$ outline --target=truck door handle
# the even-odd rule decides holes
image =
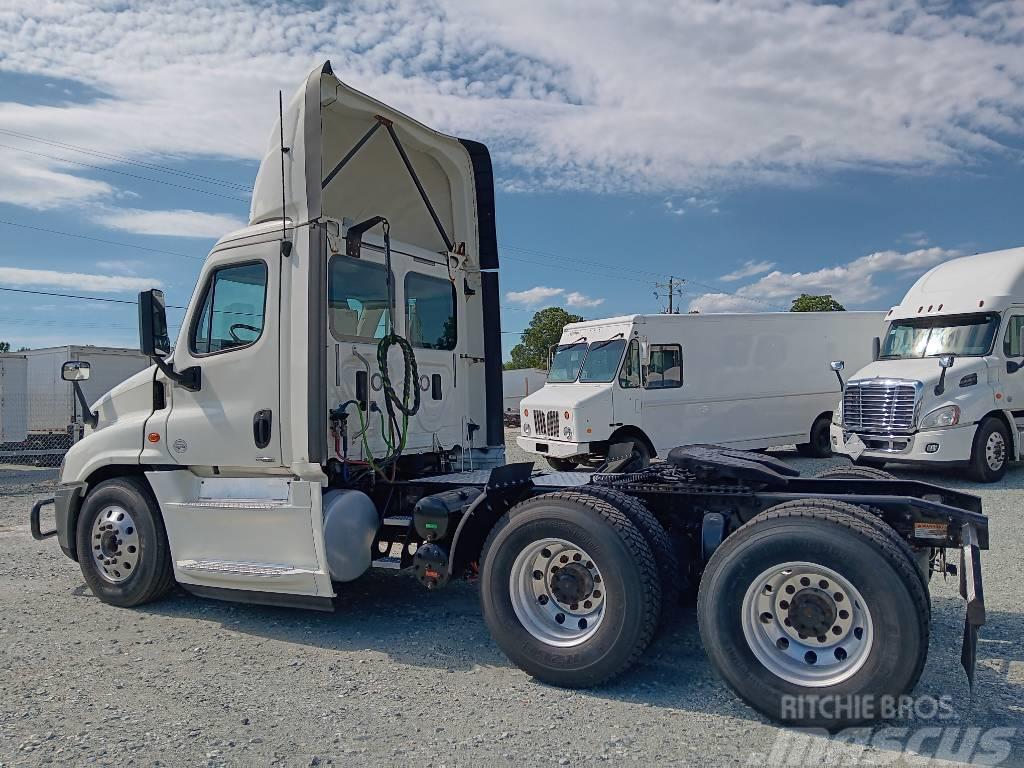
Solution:
[[[253,421],[253,429],[254,441],[257,448],[265,448],[270,444],[272,433],[272,410],[266,409],[255,413]]]

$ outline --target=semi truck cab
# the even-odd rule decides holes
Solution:
[[[840,407],[835,412],[829,435],[835,452],[850,456],[855,462],[881,467],[887,462],[910,462],[924,465],[964,467],[975,480],[991,483],[1002,478],[1010,462],[1021,457],[1020,427],[1024,422],[1024,352],[1024,247],[954,259],[932,269],[916,282],[899,305],[889,311],[877,359],[854,373],[846,383]]]

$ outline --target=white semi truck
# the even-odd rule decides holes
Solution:
[[[840,312],[806,313],[767,313],[667,315],[637,315],[567,324],[554,353],[545,387],[521,401],[520,447],[545,459],[554,469],[569,470],[580,464],[599,462],[612,444],[632,440],[639,467],[681,444],[712,443],[740,449],[755,449],[794,444],[804,456],[830,456],[829,428],[840,388],[827,363],[840,357],[866,364],[872,359],[872,341],[882,331],[883,312]]]
[[[1024,422],[1024,322],[1024,247],[958,258],[934,267],[917,281],[899,304],[888,312],[878,358],[867,366],[846,366],[855,371],[847,383],[840,408],[836,410],[830,432],[834,451],[852,457],[858,463],[882,468],[887,461],[965,468],[971,477],[984,483],[1002,479],[1009,463],[1024,454],[1020,430]]]
[[[682,585],[700,580],[699,629],[710,659],[734,689],[762,713],[785,722],[834,726],[878,717],[883,705],[913,688],[925,663],[929,632],[928,574],[939,551],[961,552],[967,608],[963,660],[972,674],[978,627],[985,621],[979,552],[988,547],[988,526],[978,498],[928,484],[856,477],[804,478],[767,456],[707,447],[677,449],[642,474],[613,471],[632,457],[612,449],[603,473],[534,473],[531,463],[504,465],[498,291],[492,170],[485,146],[439,134],[340,82],[327,64],[316,69],[283,112],[255,182],[250,225],[219,240],[203,267],[173,350],[159,291],[139,296],[141,349],[155,363],[86,407],[89,430],[67,454],[55,498],[37,501],[28,517],[35,538],[55,536],[98,599],[127,608],[160,598],[176,583],[196,596],[332,610],[335,595],[373,567],[409,572],[428,589],[468,576],[479,580],[483,617],[496,642],[515,664],[545,682],[567,686],[597,685],[624,672],[642,655],[664,616],[673,616]],[[797,695],[861,697],[858,708],[796,710],[786,702]],[[89,365],[69,360],[63,370],[81,400]],[[54,506],[54,530],[42,530],[41,510]]]

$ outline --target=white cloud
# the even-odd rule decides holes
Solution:
[[[918,247],[924,247],[931,244],[926,232],[922,231],[912,231],[904,234],[900,239],[902,241]]]
[[[727,282],[732,282],[767,272],[775,266],[774,262],[766,261],[758,261],[748,260],[740,267],[734,271],[720,277],[719,280]]]
[[[111,210],[95,217],[96,222],[109,228],[138,234],[205,238],[216,239],[229,232],[245,226],[246,222],[237,217],[225,214],[211,214],[186,209],[172,210],[156,210],[124,209],[122,210]]]
[[[733,294],[711,293],[695,298],[689,307],[703,312],[720,311],[737,311],[745,301],[760,302],[761,311],[768,309],[767,303],[782,307],[801,294],[830,294],[843,304],[861,304],[865,302],[877,301],[882,291],[874,281],[875,276],[887,273],[901,275],[920,273],[944,261],[962,255],[957,251],[934,247],[905,252],[881,251],[863,256],[844,264],[807,272],[786,273],[776,270],[747,285],[741,287]]]
[[[16,287],[72,289],[79,291],[91,291],[109,293],[135,292],[161,286],[158,279],[112,275],[100,275],[58,271],[7,267],[0,267],[0,284]]]
[[[760,312],[771,311],[775,308],[753,299],[726,293],[709,293],[700,296],[691,301],[687,311],[696,311],[704,313],[751,312]]]
[[[555,288],[544,286],[537,286],[526,290],[506,293],[506,299],[509,303],[516,304],[526,307],[534,307],[557,297],[564,298],[566,304],[572,307],[582,308],[598,306],[604,302],[604,298],[594,298],[575,291],[568,292],[563,288]]]
[[[672,199],[666,199],[664,202],[666,213],[676,216],[683,216],[686,212],[684,207],[676,205]]]
[[[705,0],[666,4],[605,0],[589,3],[585,14],[573,0],[520,4],[489,0],[466,4],[455,0],[331,3],[322,8],[225,0],[214,9],[200,0],[110,4],[9,0],[0,16],[1,70],[84,82],[103,97],[59,106],[0,103],[0,123],[9,129],[133,157],[172,162],[177,155],[259,158],[276,114],[276,89],[292,91],[313,66],[329,56],[340,78],[438,128],[490,143],[504,189],[566,188],[665,192],[760,182],[795,182],[843,169],[930,170],[969,163],[981,153],[1001,150],[1024,132],[1023,7],[1018,1],[957,6],[901,0],[825,4],[808,0]],[[0,200],[40,208],[109,196],[109,184],[81,177],[69,165],[6,153]]]
[[[102,260],[96,262],[96,268],[123,275],[136,275],[143,262],[138,260],[118,260]]]

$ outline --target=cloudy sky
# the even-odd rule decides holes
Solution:
[[[1020,207],[1024,174],[1024,2],[871,1],[836,3],[789,0],[658,2],[606,0],[528,2],[419,0],[311,5],[255,2],[63,2],[6,0],[0,13],[0,289],[0,316],[0,340],[31,346],[68,343],[136,344],[134,296],[140,288],[161,285],[171,305],[186,304],[203,258],[218,235],[244,223],[254,171],[275,118],[278,88],[290,94],[314,66],[329,58],[340,78],[438,129],[488,143],[495,161],[506,350],[535,309],[557,303],[590,317],[662,310],[669,275],[683,280],[677,303],[703,311],[784,309],[798,293],[831,293],[850,308],[888,308],[925,269],[955,255],[1024,244]],[[17,291],[82,294],[108,301],[55,297]]]

